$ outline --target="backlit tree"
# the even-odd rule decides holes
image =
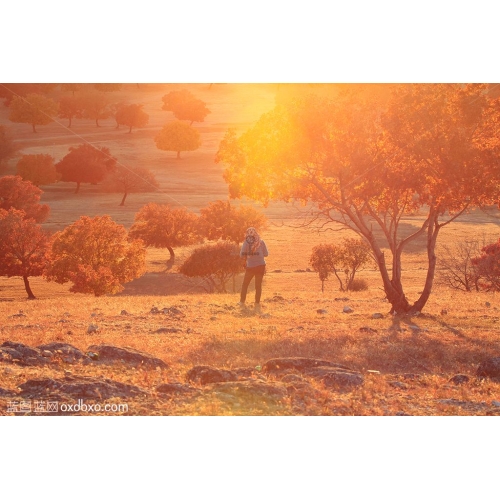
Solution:
[[[237,207],[233,205],[228,201],[218,200],[210,203],[207,207],[200,209],[199,228],[200,234],[209,240],[228,240],[237,243],[241,243],[245,235],[245,230],[249,227],[254,227],[258,232],[266,227],[267,220],[264,214],[252,207],[241,205]]]
[[[71,96],[65,95],[60,98],[59,103],[59,112],[58,116],[69,120],[68,128],[71,128],[73,118],[82,118],[83,108],[82,100],[80,96]]]
[[[180,120],[188,120],[192,126],[192,122],[203,122],[205,117],[210,113],[210,111],[204,102],[194,96],[190,91],[184,89],[177,91],[172,91],[162,97],[163,104],[162,109],[168,111],[172,111],[175,117]]]
[[[40,204],[40,198],[43,191],[28,181],[24,181],[20,176],[5,176],[0,178],[0,209],[7,210],[13,208],[24,212],[27,218],[34,219],[37,223],[42,222],[47,219],[50,210],[48,205],[44,205]]]
[[[130,168],[118,165],[115,172],[110,175],[105,179],[104,186],[105,190],[113,192],[122,193],[123,195],[121,202],[119,206],[124,206],[128,194],[142,192],[151,192],[156,190],[159,186],[159,184],[151,171],[143,167],[138,167]]]
[[[58,112],[58,104],[51,99],[39,94],[32,93],[22,97],[15,96],[12,100],[10,107],[9,121],[20,123],[26,123],[31,124],[34,132],[36,132],[36,126],[51,123]]]
[[[12,208],[7,211],[0,208],[0,275],[11,277],[18,276],[23,278],[24,285],[29,299],[36,299],[31,289],[29,281],[30,277],[42,275],[46,262],[46,253],[49,247],[49,236],[43,232],[38,224],[32,219],[27,219],[25,212]]]
[[[473,206],[496,203],[500,196],[500,102],[488,97],[486,85],[418,84],[397,86],[386,104],[349,93],[339,95],[334,101],[312,95],[280,106],[262,116],[256,125],[239,137],[230,131],[221,143],[216,159],[228,165],[224,174],[232,197],[246,196],[267,203],[272,200],[298,200],[313,207],[315,220],[321,223],[336,223],[353,230],[369,244],[379,269],[386,296],[395,313],[411,313],[422,310],[431,293],[436,266],[436,242],[441,229]],[[412,304],[403,290],[401,257],[408,244],[419,238],[425,239],[428,267],[422,291]],[[402,218],[416,214],[420,217],[412,219],[412,231],[403,231]]]
[[[167,151],[177,151],[177,159],[181,159],[180,155],[181,151],[192,151],[198,149],[200,145],[200,137],[199,132],[186,123],[179,121],[166,124],[155,138],[156,145],[159,149]]]
[[[54,183],[59,179],[59,175],[55,168],[54,159],[50,154],[31,154],[29,155],[23,155],[18,162],[16,167],[18,175],[25,181],[30,181],[33,185],[37,186]]]
[[[174,263],[175,257],[174,248],[193,244],[200,241],[197,230],[197,223],[198,217],[196,214],[189,212],[184,208],[173,209],[168,205],[162,205],[153,203],[149,203],[140,209],[140,211],[136,214],[134,222],[129,231],[130,237],[143,240],[146,246],[158,248],[167,248],[171,257],[167,262],[167,269],[170,269]]]
[[[73,282],[69,291],[83,293],[92,293],[96,296],[116,293],[124,289],[123,284],[139,277],[145,273],[145,248],[141,241],[133,240],[129,242],[127,232],[124,227],[114,222],[108,215],[91,218],[84,215],[77,221],[54,235],[52,245],[48,255],[48,265],[44,275],[48,280],[60,283]]]
[[[148,123],[149,119],[149,115],[142,110],[143,105],[135,104],[128,105],[124,105],[119,107],[115,115],[117,125],[125,125],[129,127],[129,133],[131,133],[133,127],[138,128],[144,127]]]
[[[78,193],[80,188],[80,183],[97,183],[103,180],[105,176],[115,171],[116,165],[116,159],[112,157],[108,148],[104,147],[98,148],[86,143],[76,147],[70,147],[67,155],[55,165],[56,170],[60,173],[62,182],[76,182],[77,186],[75,192]]]
[[[96,126],[99,127],[99,120],[108,118],[112,113],[111,100],[108,93],[93,91],[86,91],[81,94],[80,98],[82,113],[82,117],[85,118],[95,120]]]

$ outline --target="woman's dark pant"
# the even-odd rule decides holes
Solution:
[[[262,291],[262,283],[265,272],[265,265],[248,268],[247,267],[244,277],[241,291],[240,300],[243,304],[245,302],[247,293],[248,287],[253,277],[255,276],[255,303],[259,305]]]

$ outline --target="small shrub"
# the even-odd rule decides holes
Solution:
[[[368,285],[367,281],[361,278],[354,278],[350,284],[349,289],[351,291],[356,291],[354,292],[368,290]]]

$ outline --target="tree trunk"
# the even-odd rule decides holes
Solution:
[[[31,300],[36,299],[30,287],[28,276],[23,276],[24,286],[25,284],[25,289],[28,295],[28,299]]]
[[[77,194],[79,192],[80,186],[80,182],[77,182],[77,186],[75,191],[74,194]]]
[[[177,154],[177,159],[181,159],[180,155],[180,151],[178,151]]]
[[[175,259],[175,255],[173,249],[169,246],[167,246],[167,248],[170,254],[170,258],[167,262],[167,270],[171,269],[173,266]]]
[[[120,206],[124,206],[126,198],[128,194],[129,193],[125,192],[120,204],[118,205]]]
[[[68,128],[71,128],[72,120],[71,116],[69,119],[69,123]]]
[[[132,126],[130,126],[128,134],[129,132],[130,134],[132,130]]]
[[[33,131],[35,134],[37,132],[35,126],[34,122],[32,125]]]
[[[96,126],[99,127],[98,118],[96,118]]]
[[[324,293],[324,280],[321,281],[322,287],[322,293]]]

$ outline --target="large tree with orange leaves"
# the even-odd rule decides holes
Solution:
[[[365,99],[362,93],[344,93],[333,100],[312,95],[279,106],[262,117],[255,126],[239,137],[230,130],[221,143],[216,159],[227,165],[224,175],[233,199],[245,196],[267,203],[272,200],[300,201],[311,206],[312,221],[341,224],[359,234],[370,246],[378,266],[387,298],[396,314],[421,311],[430,296],[436,267],[436,242],[441,229],[472,207],[499,202],[500,193],[500,101],[489,98],[486,85],[418,84],[396,86],[389,100]],[[413,303],[409,301],[403,289],[401,257],[410,243],[424,238],[428,261],[427,275],[422,291]],[[415,215],[411,220],[411,231],[401,218]]]
[[[7,211],[0,208],[0,275],[11,277],[18,276],[23,278],[25,289],[28,295],[28,300],[36,298],[31,289],[29,281],[29,277],[42,275],[46,262],[46,252],[49,246],[49,237],[33,219],[27,219],[24,211],[11,208]]]

